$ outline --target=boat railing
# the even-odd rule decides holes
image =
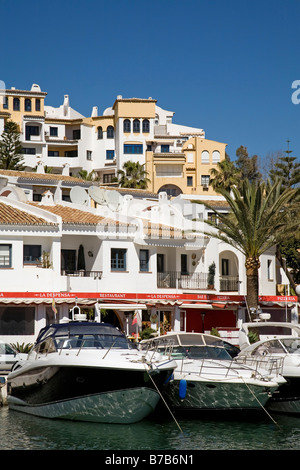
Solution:
[[[238,364],[243,364],[252,368],[256,371],[264,370],[269,374],[277,376],[282,375],[283,371],[284,357],[261,356],[257,356],[239,355],[234,358],[234,362]]]
[[[181,373],[188,373],[186,374],[196,373],[200,377],[205,375],[206,377],[211,375],[215,377],[219,376],[223,378],[228,378],[230,374],[236,376],[239,374],[239,369],[236,368],[236,365],[233,360],[231,361],[225,361],[213,359],[206,358],[198,359],[197,362],[199,369],[198,371],[193,370],[193,368],[188,368],[194,361],[184,358],[181,362]]]
[[[221,378],[225,379],[240,376],[242,370],[246,371],[250,371],[253,378],[259,379],[263,379],[267,376],[271,375],[275,376],[282,375],[283,359],[277,358],[267,360],[267,358],[263,358],[259,360],[251,360],[243,357],[236,360],[234,359],[230,361],[205,358],[199,359],[197,361],[197,366],[195,366],[195,362],[191,359],[186,358],[182,358],[179,369],[180,373],[197,375],[201,377],[216,379]]]

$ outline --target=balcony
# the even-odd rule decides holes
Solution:
[[[95,279],[101,279],[102,277],[102,271],[95,271],[77,270],[62,270],[61,273],[62,276],[82,277],[89,277]]]
[[[165,272],[161,272],[157,273],[157,288],[171,288],[194,289],[199,289],[203,290],[208,289],[208,273],[190,273],[184,274],[180,272],[172,271]]]
[[[237,276],[220,276],[220,291],[227,292],[238,292],[239,290],[239,277]]]

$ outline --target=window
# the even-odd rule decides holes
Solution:
[[[69,273],[73,273],[76,269],[76,250],[65,249],[61,249],[61,267],[63,275],[65,275]]]
[[[209,164],[209,152],[207,151],[202,151],[201,158],[201,163],[205,164]]]
[[[51,157],[58,157],[59,155],[59,151],[54,151],[48,150],[48,156]]]
[[[31,140],[31,136],[39,136],[39,127],[37,126],[33,126],[27,125],[26,128],[26,134],[25,136],[26,140]]]
[[[140,252],[140,271],[147,272],[149,271],[149,250],[145,249],[141,249]]]
[[[142,154],[143,152],[143,145],[141,144],[124,144],[124,154]]]
[[[160,165],[156,165],[156,176],[159,177],[182,177],[182,165],[174,164],[175,165],[169,164],[158,164]]]
[[[26,100],[25,98],[25,111],[31,112],[31,99],[27,98]]]
[[[114,130],[113,126],[108,126],[107,129],[107,138],[112,139],[114,138]]]
[[[222,276],[228,276],[229,274],[229,259],[222,259],[221,262]]]
[[[40,202],[42,199],[42,194],[33,194],[33,201],[38,202]]]
[[[139,133],[140,131],[140,121],[138,119],[134,119],[133,124],[133,132],[135,133]]]
[[[210,176],[208,175],[201,175],[201,184],[202,186],[206,185],[208,186],[210,182]]]
[[[164,153],[169,153],[169,148],[170,146],[166,144],[162,144],[161,147],[161,152]]]
[[[99,126],[97,130],[98,139],[101,140],[103,139],[103,130],[101,126]]]
[[[41,262],[41,245],[24,245],[23,250],[23,263],[26,264],[36,264]]]
[[[125,249],[111,249],[111,270],[120,270],[125,271],[126,269],[126,254],[127,250]]]
[[[193,186],[193,177],[191,176],[187,176],[187,186],[189,187]]]
[[[115,174],[113,173],[109,174],[103,174],[103,183],[111,183],[113,178],[115,177]]]
[[[10,268],[11,266],[11,257],[12,245],[10,244],[0,244],[0,268]]]
[[[28,155],[35,155],[36,153],[36,149],[34,148],[23,148],[22,151],[23,154]]]
[[[16,111],[20,111],[20,99],[18,98],[14,98],[13,101],[13,110]]]
[[[113,150],[106,150],[106,160],[112,160],[114,159],[115,151]]]
[[[8,97],[3,97],[3,109],[8,109]]]
[[[213,151],[212,156],[212,163],[215,164],[219,162],[220,162],[220,152],[218,151]]]
[[[272,261],[273,260],[269,259],[267,261],[267,276],[269,281],[273,280],[273,276]]]
[[[73,140],[79,140],[81,137],[80,129],[77,129],[73,130]]]
[[[157,272],[159,273],[163,273],[164,271],[164,254],[157,254]]]
[[[188,274],[188,258],[186,254],[181,254],[181,274]]]
[[[123,132],[126,133],[130,133],[131,131],[131,124],[129,119],[125,119],[123,123]]]
[[[50,136],[53,136],[57,137],[58,135],[58,128],[56,127],[50,127]]]
[[[86,159],[88,160],[92,160],[92,151],[87,150],[86,153]]]
[[[69,151],[65,151],[65,157],[74,158],[78,156],[78,151],[76,150],[71,150]]]
[[[142,125],[142,129],[143,133],[149,133],[150,131],[150,123],[148,119],[144,119]]]
[[[40,99],[36,98],[35,103],[35,109],[36,111],[40,111],[41,109],[41,104]]]

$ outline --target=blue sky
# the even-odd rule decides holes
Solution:
[[[288,138],[293,155],[300,158],[300,105],[292,104],[292,83],[300,78],[300,0],[147,0],[88,0],[14,1],[0,0],[1,27],[0,31],[1,49],[0,78],[8,88],[30,89],[33,83],[38,83],[47,94],[46,104],[56,106],[62,104],[64,95],[69,94],[71,106],[86,116],[90,116],[93,106],[98,106],[100,113],[114,102],[119,93],[124,97],[155,98],[159,106],[175,112],[173,123],[204,128],[207,138],[227,143],[227,152],[233,160],[240,144],[246,146],[250,155],[258,154],[263,162],[268,154],[287,149]]]

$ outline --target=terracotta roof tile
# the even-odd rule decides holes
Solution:
[[[67,224],[88,225],[106,224],[109,225],[122,225],[126,226],[131,224],[122,223],[109,218],[108,218],[86,211],[66,206],[60,205],[49,206],[36,203],[30,202],[30,204],[57,215],[62,218],[63,223]]]
[[[56,225],[52,223],[41,217],[36,216],[10,205],[0,202],[0,225]]]
[[[1,169],[0,172],[0,176],[10,176],[23,179],[42,180],[51,180],[62,181],[60,180],[81,183],[86,183],[86,181],[82,179],[70,176],[58,174],[46,173],[40,173],[24,171],[10,170],[5,170]]]

